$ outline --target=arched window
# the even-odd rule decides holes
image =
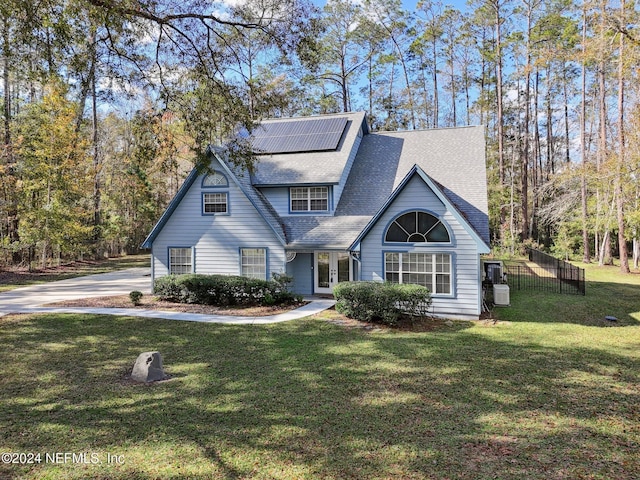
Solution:
[[[203,187],[228,187],[228,181],[226,177],[221,173],[217,171],[215,171],[205,177],[202,184]]]
[[[446,227],[438,218],[428,213],[420,211],[413,211],[398,216],[388,227],[385,237],[385,242],[422,243],[431,242],[450,243],[450,237]]]

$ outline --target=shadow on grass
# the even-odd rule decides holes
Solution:
[[[424,333],[389,332],[372,334],[312,320],[266,327],[233,327],[102,316],[52,315],[13,320],[0,325],[0,427],[3,447],[9,451],[116,451],[124,454],[128,462],[116,468],[39,465],[15,468],[0,465],[0,473],[28,478],[182,478],[449,478],[472,479],[495,478],[639,478],[640,468],[637,462],[640,364],[633,351],[583,347],[555,348],[512,335],[514,326]],[[134,385],[122,379],[140,352],[158,349],[173,380],[152,385]]]
[[[11,290],[18,287],[39,284],[47,282],[64,280],[81,276],[103,273],[119,270],[137,267],[149,267],[150,263],[150,257],[147,253],[100,260],[92,260],[78,261],[58,266],[30,271],[26,269],[17,269],[15,268],[7,270],[0,269],[0,292]]]
[[[511,307],[499,307],[494,310],[496,317],[502,320],[547,323],[568,323],[588,326],[609,327],[615,327],[636,326],[640,325],[640,286],[626,283],[601,282],[587,281],[587,295],[568,295],[524,289],[520,290],[510,289]],[[605,320],[607,316],[616,317],[616,321]]]

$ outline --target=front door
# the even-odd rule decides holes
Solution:
[[[331,294],[335,285],[340,282],[351,280],[350,257],[347,252],[340,252],[320,251],[314,253],[315,261],[315,293],[327,294]]]

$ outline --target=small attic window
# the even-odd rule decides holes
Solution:
[[[215,171],[204,178],[202,183],[202,187],[228,187],[228,181],[226,177],[221,172]]]

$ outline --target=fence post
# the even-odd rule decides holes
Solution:
[[[560,294],[562,294],[563,277],[564,277],[562,268],[558,268],[558,276],[559,282]]]

